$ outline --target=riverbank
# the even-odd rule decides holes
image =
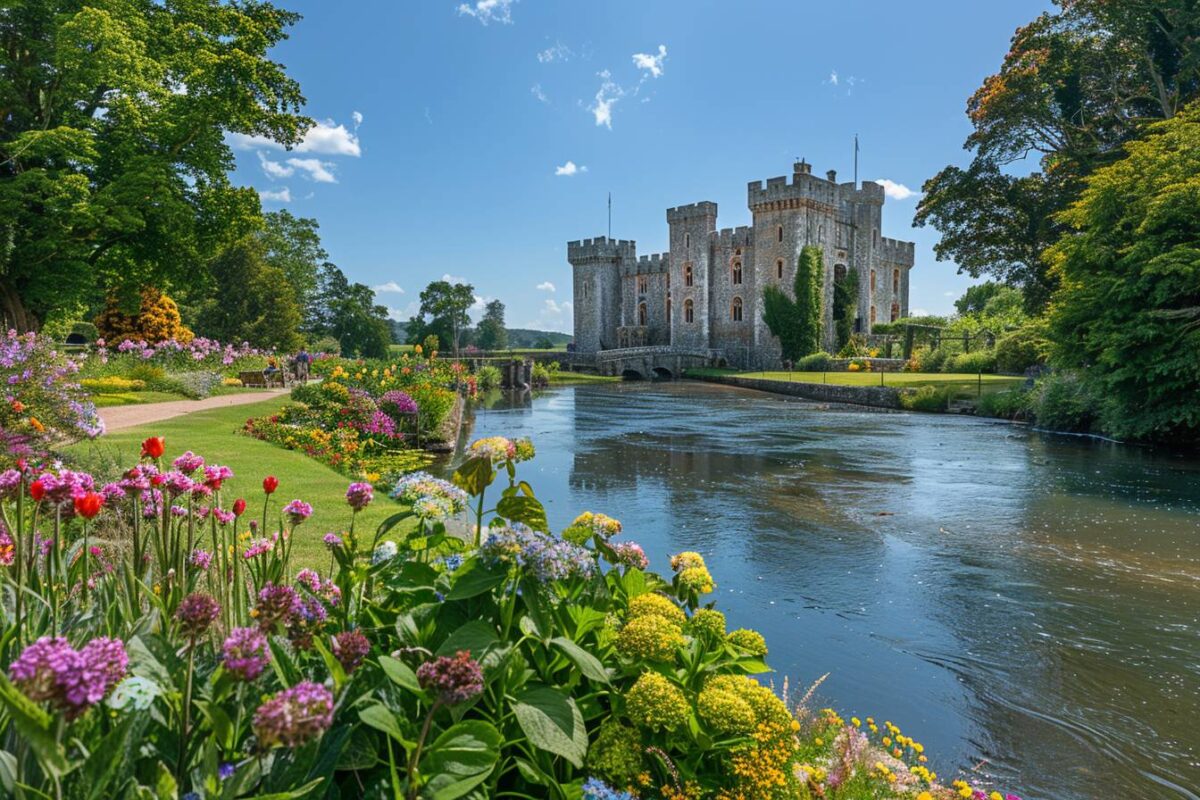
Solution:
[[[743,377],[739,375],[697,375],[694,380],[796,397],[816,401],[842,403],[891,410],[901,410],[900,391],[892,387],[839,385]]]

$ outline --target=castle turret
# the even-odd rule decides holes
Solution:
[[[670,340],[673,345],[694,348],[709,348],[709,313],[710,235],[716,230],[717,204],[710,200],[668,209],[666,215],[670,231],[669,236],[671,259],[669,277]]]
[[[573,268],[574,341],[577,352],[592,352],[617,347],[617,330],[621,323],[621,274],[623,265],[636,263],[636,243],[631,240],[614,240],[603,237],[568,243],[568,260]]]

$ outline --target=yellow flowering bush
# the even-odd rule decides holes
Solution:
[[[673,661],[677,649],[686,643],[678,625],[664,618],[651,613],[631,619],[619,632],[617,640],[617,648],[625,657],[654,661]]]
[[[630,620],[645,616],[658,616],[678,627],[684,626],[688,620],[682,609],[672,599],[657,593],[645,593],[631,598],[628,605],[627,615]]]
[[[717,686],[706,688],[700,692],[697,699],[697,708],[700,718],[714,731],[720,734],[731,734],[738,735],[747,734],[754,730],[756,723],[756,714],[749,704],[735,693]]]
[[[695,611],[687,622],[687,631],[694,636],[706,637],[712,640],[719,640],[724,638],[726,634],[726,619],[723,613],[714,609],[704,608]]]
[[[730,644],[756,657],[763,657],[767,655],[768,649],[764,638],[761,633],[750,629],[739,629],[728,633],[727,640]]]
[[[690,704],[682,691],[665,677],[655,672],[644,672],[626,693],[626,712],[630,719],[640,726],[653,730],[672,731],[686,724],[690,711]]]

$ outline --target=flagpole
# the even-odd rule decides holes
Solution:
[[[611,239],[611,213],[612,209],[611,198],[611,191],[608,194],[608,238]]]
[[[854,180],[856,189],[858,185],[858,167],[859,145],[858,134],[855,134],[854,145]]]

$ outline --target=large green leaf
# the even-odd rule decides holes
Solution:
[[[584,675],[593,680],[606,684],[610,683],[610,677],[603,665],[596,657],[570,639],[563,637],[557,637],[550,640],[550,644],[563,652],[580,670]]]
[[[360,710],[359,717],[362,722],[372,728],[388,735],[403,745],[415,744],[408,741],[394,713],[381,703],[375,703]]]
[[[479,496],[492,482],[497,475],[490,459],[486,457],[478,457],[467,460],[453,473],[452,482],[472,496]]]
[[[21,739],[28,743],[37,757],[40,764],[48,773],[61,776],[69,770],[69,764],[63,749],[56,740],[51,730],[53,721],[48,713],[18,690],[9,680],[6,674],[0,670],[0,700],[8,712],[9,716]]]
[[[389,656],[380,656],[379,663],[385,674],[396,685],[418,695],[423,694],[415,673],[410,667],[396,659]]]
[[[446,595],[446,600],[457,600],[466,599],[477,596],[489,591],[503,583],[507,576],[507,570],[501,566],[488,566],[476,558],[469,559],[455,571],[454,581],[449,591]]]
[[[446,730],[426,749],[419,766],[420,773],[430,778],[422,789],[422,796],[431,800],[455,800],[469,793],[489,776],[499,757],[499,749],[502,739],[500,733],[489,723],[479,720],[470,720],[457,723]]]
[[[496,666],[502,656],[499,638],[491,624],[478,620],[472,620],[454,630],[438,649],[436,654],[440,656],[451,656],[460,651],[466,651],[486,669]]]
[[[544,507],[535,497],[512,495],[503,497],[496,505],[496,514],[510,521],[523,523],[535,531],[550,532]]]
[[[532,745],[565,758],[576,767],[582,768],[588,745],[588,739],[582,716],[573,699],[556,689],[546,686],[534,686],[518,695],[514,711],[521,728]]]

